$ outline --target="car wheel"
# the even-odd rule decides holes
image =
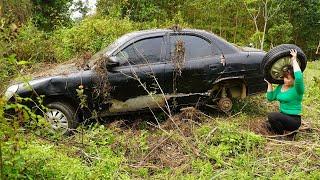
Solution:
[[[71,130],[76,128],[77,126],[78,118],[77,118],[75,109],[69,104],[62,102],[53,102],[46,105],[47,109],[46,113],[45,111],[45,117],[50,124],[53,131],[59,133],[63,134],[67,134],[71,132]]]
[[[307,58],[303,51],[297,46],[292,44],[284,44],[277,46],[269,51],[265,56],[261,64],[261,68],[265,79],[271,83],[278,84],[283,84],[283,77],[282,73],[285,68],[287,68],[287,66],[291,64],[290,57],[291,59],[290,50],[291,49],[296,49],[297,51],[297,60],[299,64],[301,70],[304,71],[306,67],[307,63]]]

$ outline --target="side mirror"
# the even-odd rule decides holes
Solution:
[[[114,67],[121,65],[120,64],[118,60],[117,62],[117,57],[115,56],[111,56],[113,57],[109,57],[108,56],[106,65],[108,70],[113,68]]]

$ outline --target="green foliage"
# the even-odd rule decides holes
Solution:
[[[69,9],[72,4],[72,0],[58,0],[50,1],[36,0],[32,0],[34,5],[33,12],[33,21],[37,27],[38,27],[43,30],[47,31],[51,31],[63,26],[68,26],[71,22],[70,16]]]
[[[70,7],[70,11],[73,12],[79,12],[81,15],[82,16],[78,18],[81,19],[85,17],[86,17],[89,12],[90,8],[89,10],[88,3],[90,1],[74,0],[73,0],[73,4],[71,5],[74,5]]]
[[[20,61],[27,61],[32,63],[41,62],[51,62],[51,63],[56,61],[54,54],[53,44],[52,41],[48,40],[47,34],[46,33],[42,31],[37,29],[31,22],[29,22],[18,31],[20,31],[14,42],[12,44],[12,50],[16,55],[17,59]]]
[[[14,54],[11,55],[7,57],[1,57],[0,55],[0,80],[2,83],[7,84],[11,77],[15,75],[17,73],[17,69],[16,62],[17,64],[16,58]],[[4,88],[0,88],[0,92],[4,91]]]
[[[136,22],[143,22],[156,20],[160,22],[164,22],[168,19],[172,19],[179,10],[179,6],[180,6],[185,2],[180,0],[176,1],[172,1],[164,0],[166,1],[146,0],[99,0],[97,4],[97,10],[99,14],[104,15],[116,17],[127,18]]]
[[[319,1],[309,0],[303,3],[298,0],[290,1],[282,1],[272,0],[266,1],[248,0],[244,1],[240,0],[229,0],[225,1],[219,0],[214,1],[200,0],[195,1],[191,0],[180,1],[152,1],[122,0],[99,0],[97,4],[98,14],[124,18],[128,18],[133,21],[138,22],[157,22],[161,24],[166,21],[174,19],[175,16],[180,13],[182,21],[194,27],[211,31],[223,37],[229,41],[242,45],[246,45],[250,43],[255,43],[256,47],[260,48],[262,37],[264,30],[264,24],[266,21],[266,37],[270,38],[265,40],[264,49],[267,49],[273,45],[285,42],[295,43],[304,49],[310,57],[314,57],[314,53],[319,39],[312,37],[318,37],[320,27],[319,18],[320,20]],[[263,2],[267,2],[267,9],[268,17],[264,16],[265,7]],[[253,23],[253,18],[256,18],[256,23]],[[248,37],[252,37],[250,40]]]
[[[61,61],[67,60],[79,54],[86,52],[90,52],[94,53],[105,47],[112,42],[117,38],[122,35],[128,32],[135,30],[133,23],[127,20],[122,20],[110,18],[88,18],[84,20],[80,23],[71,28],[67,29],[61,29],[55,32],[51,38],[54,43],[55,52],[54,52],[56,57]]]
[[[147,151],[149,148],[147,139],[148,137],[148,133],[146,131],[142,131],[140,135],[139,144],[140,142],[140,147],[142,151]]]
[[[258,96],[253,100],[249,102],[239,115],[227,119],[223,117],[215,117],[205,120],[199,124],[193,124],[194,128],[187,131],[191,136],[184,137],[176,130],[171,131],[175,140],[160,144],[168,135],[161,130],[150,130],[146,127],[141,126],[142,130],[138,130],[109,126],[93,125],[86,129],[81,128],[72,136],[52,140],[51,136],[39,137],[21,127],[18,120],[15,124],[2,116],[2,108],[0,108],[0,133],[5,176],[12,179],[21,178],[39,179],[43,178],[48,179],[136,179],[146,178],[167,179],[253,179],[259,177],[266,179],[270,178],[274,179],[293,178],[318,179],[320,174],[317,168],[317,161],[311,158],[319,156],[319,134],[307,132],[299,134],[301,140],[279,143],[275,141],[268,142],[265,138],[245,129],[249,120],[256,111],[263,111],[263,104],[259,104],[259,108],[252,110],[255,103],[261,102],[264,96]],[[190,159],[177,167],[156,166],[159,160],[155,159],[144,164],[145,157],[176,156],[181,154],[172,154],[156,150],[166,146],[165,150],[170,150],[168,145],[178,143]],[[310,62],[304,75],[308,89],[312,87],[311,91],[306,93],[304,105],[311,107],[319,101],[311,94],[319,94],[316,78],[320,72],[318,62]],[[314,108],[313,113],[309,112],[304,115],[304,120],[311,118],[314,125],[318,126],[317,112]],[[192,150],[188,151],[191,146],[198,150],[200,155],[195,155]],[[189,139],[186,144],[179,141],[185,138]],[[258,118],[264,118],[263,113],[257,113]],[[0,101],[0,107],[4,106],[6,102]],[[243,106],[245,102],[240,102],[239,108]],[[29,118],[23,116],[24,120]]]
[[[244,153],[250,151],[255,148],[259,148],[259,146],[263,145],[264,141],[262,137],[255,134],[251,132],[239,131],[234,123],[233,124],[225,123],[221,123],[218,127],[218,129],[214,136],[210,139],[209,147],[207,149],[207,153],[209,158],[211,158],[216,161],[216,165],[220,166],[223,165],[224,161],[225,158],[233,156],[236,156]]]
[[[27,133],[24,128],[31,130],[29,125],[21,128],[22,123],[26,125],[29,118],[25,116],[20,116],[21,119],[10,120],[3,117],[3,106],[6,106],[6,110],[14,108],[18,109],[22,112],[26,111],[30,114],[29,110],[27,110],[25,106],[18,104],[5,105],[5,102],[1,100],[0,103],[1,108],[0,127],[1,159],[4,165],[1,168],[4,177],[11,179],[84,179],[113,179],[117,177],[126,178],[125,174],[122,175],[118,174],[119,165],[122,161],[121,155],[115,155],[108,145],[109,145],[113,142],[114,136],[111,131],[107,130],[102,126],[95,126],[87,131],[85,135],[81,134],[78,134],[79,137],[74,137],[82,139],[87,145],[80,148],[72,145],[62,146],[50,142],[51,137],[47,136],[46,140],[45,140],[33,135],[37,133]]]
[[[64,178],[69,179],[73,178],[80,179],[85,179],[85,174],[88,169],[79,159],[74,158],[70,157],[66,154],[62,153],[57,149],[52,146],[45,145],[41,145],[37,143],[31,143],[29,144],[25,144],[25,147],[20,150],[20,152],[14,155],[13,159],[6,159],[11,157],[8,156],[10,149],[7,149],[5,143],[4,155],[5,153],[5,175],[10,179],[22,178],[35,179],[41,178],[48,179],[60,179]]]
[[[111,145],[115,140],[115,135],[111,132],[113,131],[106,129],[103,125],[95,124],[97,125],[93,125],[88,131],[90,133],[86,133],[83,137],[83,135],[81,135],[81,138],[85,140],[88,140],[89,143],[94,145],[97,146],[102,146]]]
[[[266,141],[267,139],[248,130],[248,126],[257,119],[265,119],[266,112],[270,110],[270,105],[263,103],[265,96],[261,95],[237,102],[232,113],[238,115],[226,118],[216,117],[192,124],[192,128],[183,125],[184,137],[177,129],[169,130],[171,137],[164,141],[168,134],[161,130],[150,130],[148,124],[144,122],[137,131],[133,128],[107,127],[99,124],[79,128],[73,136],[65,137],[58,137],[44,132],[48,126],[45,120],[19,101],[14,104],[8,104],[0,98],[0,158],[4,166],[0,167],[7,179],[127,179],[131,178],[186,179],[252,179],[257,177],[278,179],[291,178],[319,179],[317,159],[312,159],[319,156],[319,133],[312,131],[298,134],[296,141],[281,143]],[[121,35],[135,30],[159,27],[166,28],[176,23],[187,27],[204,29],[212,31],[234,43],[243,44],[254,42],[256,47],[260,46],[262,32],[257,31],[248,12],[257,13],[256,0],[248,2],[251,9],[247,10],[243,2],[239,0],[198,1],[186,0],[172,1],[102,0],[98,1],[98,15],[86,18],[78,23],[71,24],[67,10],[71,0],[47,1],[35,0],[31,1],[9,0],[0,2],[0,20],[0,81],[5,84],[22,69],[28,68],[39,62],[61,62],[88,52],[94,53],[105,47]],[[319,23],[320,5],[319,1],[308,0],[301,4],[298,0],[280,2],[280,11],[268,22],[267,31],[266,47],[283,43],[296,43],[311,56],[319,40]],[[304,74],[306,86],[303,121],[311,122],[313,127],[318,128],[320,123],[319,114],[320,97],[319,62],[310,62]],[[171,167],[167,164],[158,166],[160,156],[179,156],[188,158],[176,167]],[[4,117],[3,109],[15,111],[18,115],[13,118]],[[261,31],[263,26],[263,17],[261,11],[257,18],[257,28]],[[80,88],[78,92],[80,98],[83,94]],[[169,154],[173,148],[175,153]],[[81,100],[86,101],[84,95]],[[23,99],[28,102],[32,99]],[[181,151],[176,150],[180,147]]]
[[[320,5],[320,1],[308,0],[303,3],[298,0],[293,0],[291,1],[283,1],[281,4],[281,10],[282,14],[286,14],[289,18],[289,22],[293,25],[293,42],[297,44],[304,50],[305,50],[308,56],[313,58],[319,39],[313,37],[320,37],[320,25],[319,21],[320,17],[320,13],[319,9]],[[279,18],[274,20],[279,21]],[[280,18],[282,16],[277,16]]]
[[[286,43],[290,43],[291,42],[293,38],[292,39],[293,28],[292,24],[289,22],[287,21],[282,24],[278,25],[275,25],[268,30],[268,39],[270,40],[271,44],[275,46]]]
[[[253,43],[253,45],[255,48],[259,48],[260,46],[260,44],[262,40],[263,33],[261,32],[255,32],[252,36],[251,35],[250,42]]]
[[[69,9],[72,4],[72,0],[57,0],[53,1],[33,0],[6,0],[0,2],[0,17],[3,22],[4,20],[6,27],[13,23],[18,26],[23,24],[32,19],[36,26],[43,30],[47,31],[51,31],[59,27],[63,26],[67,26],[71,24]],[[4,18],[1,17],[4,16]]]
[[[120,18],[122,17],[122,13],[121,10],[122,6],[125,1],[121,0],[98,0],[97,3],[97,13],[100,15],[112,17]]]
[[[0,19],[3,24],[0,29],[2,29],[5,25],[6,27],[13,23],[17,25],[23,24],[24,23],[28,21],[32,16],[32,9],[33,5],[31,1],[32,0],[6,0],[0,2]]]
[[[198,178],[201,179],[209,179],[214,175],[213,168],[212,164],[208,161],[206,159],[206,161],[199,159],[195,159],[197,160],[192,161],[191,165],[193,170],[195,174],[198,174]]]
[[[315,61],[313,62],[309,62],[307,66],[308,70],[304,72],[304,78],[306,82],[305,85],[306,90],[304,95],[303,104],[304,104],[303,113],[309,116],[313,117],[313,121],[319,124],[320,124],[320,102],[320,74],[319,61]]]

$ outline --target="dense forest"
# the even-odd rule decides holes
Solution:
[[[134,122],[120,118],[110,123],[81,126],[73,136],[64,137],[47,134],[41,126],[45,124],[38,115],[26,113],[32,111],[19,104],[8,105],[4,99],[0,99],[0,179],[107,179],[121,178],[193,179],[236,178],[245,179],[260,178],[264,179],[301,178],[315,179],[320,178],[319,164],[320,148],[320,111],[320,71],[319,67],[320,47],[320,0],[314,0],[129,0],[97,0],[95,13],[91,14],[86,1],[62,0],[0,0],[0,83],[0,94],[4,94],[5,89],[13,78],[28,79],[33,70],[48,64],[62,63],[73,58],[81,57],[87,53],[93,54],[105,47],[123,34],[134,31],[156,28],[169,28],[174,25],[189,28],[201,29],[212,32],[239,46],[250,46],[267,51],[280,44],[296,44],[306,53],[309,62],[306,72],[306,81],[308,90],[305,95],[305,117],[308,128],[298,135],[297,141],[279,141],[266,136],[257,125],[264,120],[267,112],[276,109],[277,104],[263,102],[264,94],[238,101],[230,117],[220,114],[211,116],[194,109],[190,112],[183,112],[175,116],[176,121],[175,126],[162,114],[157,115],[162,124],[154,127],[154,116],[134,117]],[[17,117],[5,117],[3,109],[14,109],[17,113]],[[73,11],[79,11],[82,16],[75,18],[70,17]],[[22,123],[27,123],[28,127],[22,127]]]

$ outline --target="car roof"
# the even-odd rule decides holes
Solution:
[[[175,31],[171,29],[152,29],[136,31],[125,34],[125,36],[131,37],[138,36],[146,35],[151,34],[159,33],[176,32],[193,32],[202,33],[206,33],[206,34],[210,32],[204,30],[194,29],[184,28],[186,29],[183,29]]]
[[[173,32],[173,30],[167,29],[147,29],[149,30],[144,30],[136,31],[125,34],[126,35],[131,37],[133,36],[137,36],[149,34],[160,33]]]
[[[196,34],[209,38],[213,42],[220,45],[219,47],[224,50],[229,49],[229,52],[234,52],[239,51],[239,48],[237,48],[225,39],[215,34],[215,33],[204,30],[187,28],[183,28],[185,29],[172,30],[174,29],[153,29],[137,31],[125,34],[120,41],[121,42],[129,40],[129,39],[140,38],[143,36],[156,35],[154,34],[162,35],[169,32],[170,33],[175,33],[173,32],[182,33],[192,33]],[[225,52],[228,53],[228,51]]]
[[[182,33],[193,33],[201,35],[207,37],[213,38],[216,40],[218,40],[225,43],[230,44],[227,40],[215,34],[215,33],[204,30],[187,28],[183,28],[185,29],[174,30],[170,29],[152,29],[136,31],[128,33],[122,36],[122,40],[119,41],[126,41],[134,38],[144,36],[153,35],[155,34],[162,35],[166,33],[175,33],[173,32]]]

